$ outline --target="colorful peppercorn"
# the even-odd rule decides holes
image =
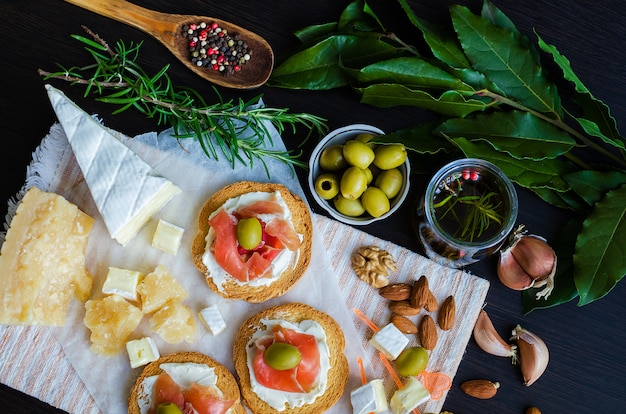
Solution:
[[[219,71],[225,75],[229,75],[242,70],[242,65],[246,64],[251,58],[252,53],[247,44],[241,39],[240,35],[236,34],[230,35],[227,30],[222,28],[215,22],[208,24],[204,21],[197,24],[191,24],[183,26],[183,35],[187,37],[190,54],[190,60],[199,67],[205,67],[211,70]]]

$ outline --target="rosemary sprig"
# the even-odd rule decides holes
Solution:
[[[495,192],[489,192],[485,194],[477,195],[460,195],[462,185],[457,179],[458,191],[446,185],[445,187],[449,194],[441,201],[432,206],[436,209],[446,207],[439,217],[440,221],[450,214],[460,226],[458,235],[459,239],[472,242],[480,238],[484,231],[488,229],[492,223],[502,225],[503,219],[502,215],[497,211],[503,203]],[[455,208],[459,203],[467,205],[467,209],[461,218]]]
[[[99,95],[98,101],[118,105],[114,114],[133,108],[149,118],[156,118],[159,125],[168,125],[172,127],[176,138],[183,147],[182,141],[189,138],[197,140],[208,158],[217,160],[222,153],[233,167],[239,162],[252,168],[255,160],[260,160],[269,178],[269,170],[264,159],[272,158],[285,163],[291,167],[306,168],[306,163],[300,160],[302,150],[276,150],[269,148],[274,144],[267,125],[272,124],[281,136],[289,127],[294,134],[300,125],[309,130],[302,144],[314,132],[323,135],[327,130],[326,119],[307,113],[291,113],[286,109],[269,108],[260,104],[262,94],[248,101],[240,99],[236,102],[223,100],[218,90],[213,86],[217,102],[208,104],[200,93],[191,88],[174,86],[167,72],[169,64],[162,68],[157,74],[150,76],[137,62],[142,43],[127,45],[119,40],[116,48],[112,48],[99,36],[87,28],[82,27],[94,40],[78,35],[71,36],[82,43],[95,62],[87,66],[66,68],[60,65],[61,71],[53,72],[39,70],[39,74],[46,79],[61,79],[71,83],[86,86],[85,97],[91,93]]]

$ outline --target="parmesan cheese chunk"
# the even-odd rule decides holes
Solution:
[[[170,301],[180,301],[184,299],[188,296],[188,292],[183,287],[169,272],[166,267],[162,265],[158,265],[153,272],[148,273],[139,284],[137,288],[142,306],[141,308],[144,314],[150,314],[156,312]]]
[[[0,252],[0,324],[64,326],[70,301],[75,297],[82,301],[87,300],[91,290],[93,278],[85,268],[85,253],[89,236],[94,220],[60,195],[43,191],[33,186],[26,193],[21,201],[11,222]]]
[[[179,302],[171,301],[154,313],[150,320],[150,324],[152,331],[156,332],[164,341],[171,344],[175,344],[184,341],[191,343],[195,342],[196,328],[194,316],[190,308]]]
[[[143,313],[135,306],[119,295],[113,294],[100,299],[96,299],[88,300],[85,305],[86,312],[84,318],[84,324],[91,332],[90,338],[92,351],[104,356],[113,356],[121,352],[130,335],[140,323],[143,317]]]

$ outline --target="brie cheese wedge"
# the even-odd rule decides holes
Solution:
[[[169,180],[161,176],[148,164],[119,140],[95,119],[85,112],[60,91],[50,85],[46,85],[49,98],[66,135],[96,205],[111,236],[122,245],[126,245],[153,216],[181,190]]]

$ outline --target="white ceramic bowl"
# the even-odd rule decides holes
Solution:
[[[366,225],[376,221],[385,219],[395,212],[400,206],[406,197],[409,191],[409,186],[410,166],[408,158],[403,165],[399,167],[403,175],[403,185],[399,192],[394,198],[390,200],[390,210],[379,217],[374,217],[366,213],[358,217],[353,217],[345,215],[336,210],[332,200],[326,200],[319,196],[315,190],[315,181],[322,172],[318,162],[323,149],[334,144],[342,144],[362,133],[383,134],[383,131],[378,128],[364,124],[353,124],[333,130],[322,139],[313,150],[309,163],[309,169],[308,182],[312,195],[318,204],[323,208],[334,218],[344,223],[352,225]]]

